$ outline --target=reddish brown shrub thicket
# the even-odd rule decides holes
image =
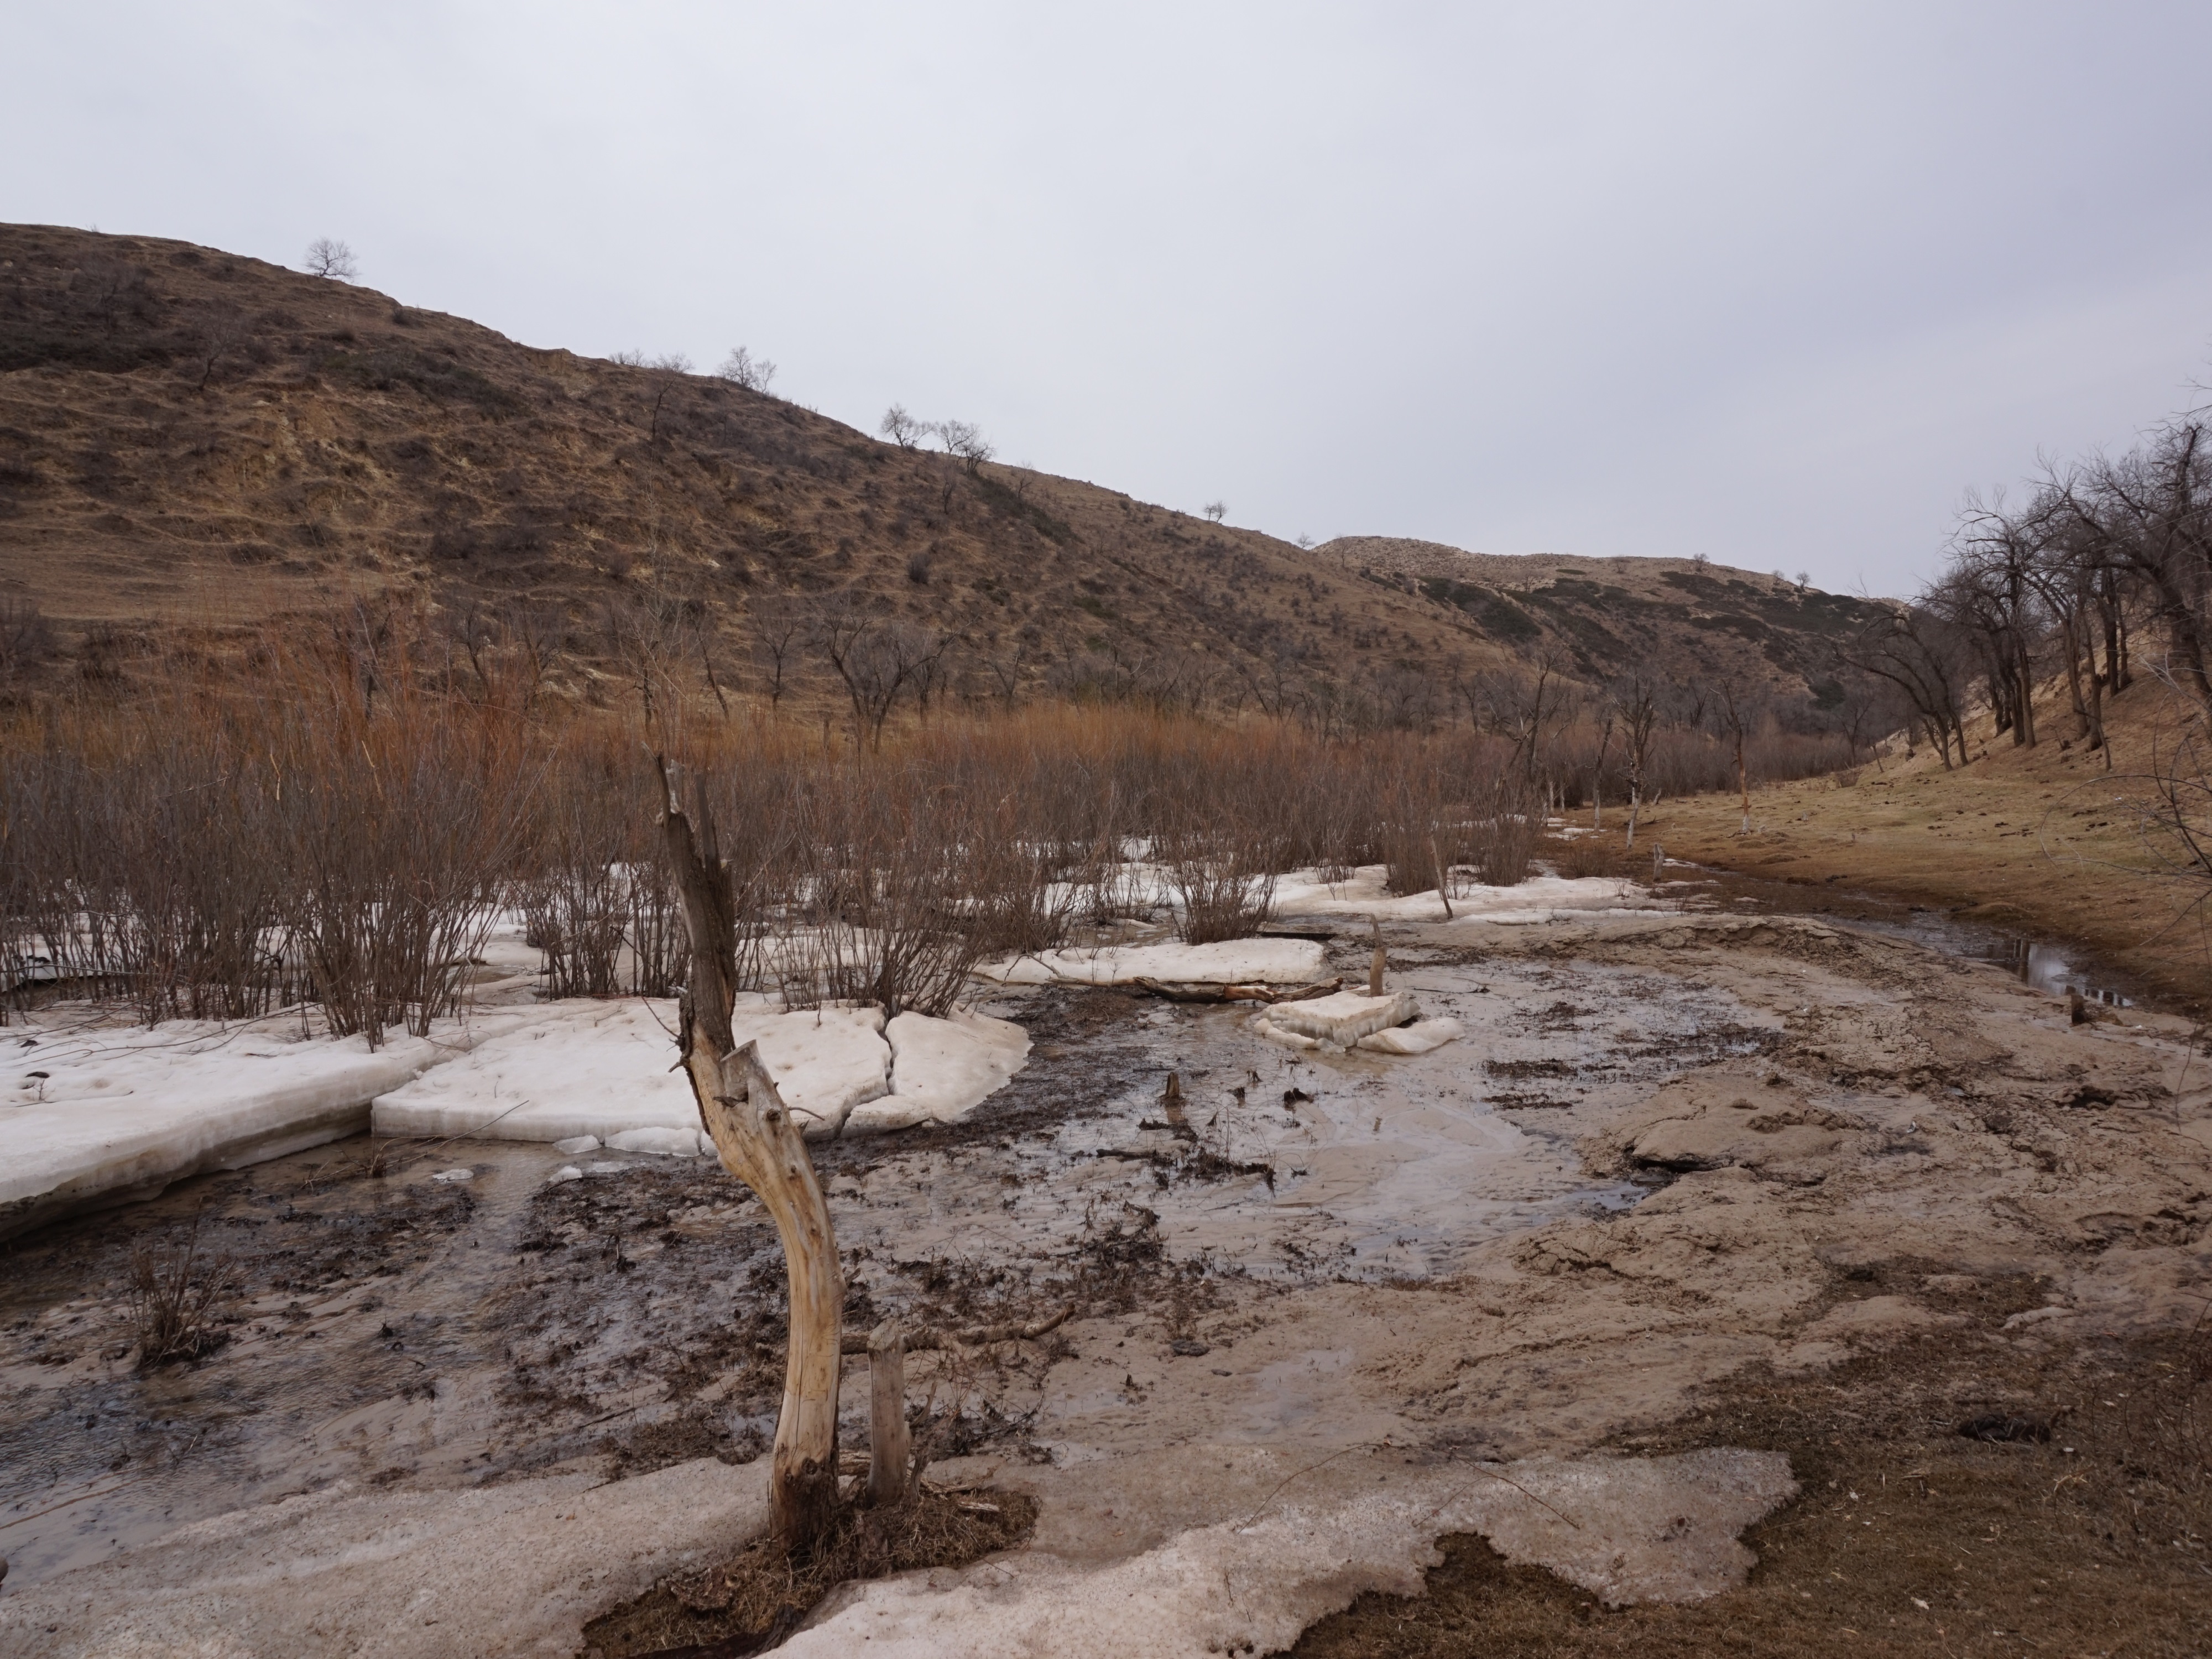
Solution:
[[[313,1002],[339,1033],[420,1032],[460,1006],[488,933],[502,910],[520,915],[553,995],[665,994],[681,976],[684,951],[654,827],[657,752],[707,779],[736,882],[740,976],[800,1007],[846,998],[936,1013],[951,1006],[979,959],[1052,948],[1112,919],[1166,909],[1193,942],[1244,936],[1265,920],[1281,872],[1384,865],[1391,891],[1420,892],[1457,879],[1510,885],[1527,873],[1546,805],[1570,805],[1599,787],[1597,734],[1570,723],[1535,744],[1468,729],[1330,736],[1286,719],[1217,720],[1135,705],[1040,703],[851,734],[712,700],[656,699],[651,719],[552,702],[529,674],[436,672],[436,646],[386,617],[256,646],[250,679],[176,662],[131,699],[49,705],[0,732],[0,988],[20,1000],[50,988],[125,1002],[141,1019],[249,1018]],[[1672,793],[1729,781],[1728,754],[1707,734],[1662,732],[1646,764],[1647,788]],[[1770,733],[1761,771],[1792,776],[1820,758]]]

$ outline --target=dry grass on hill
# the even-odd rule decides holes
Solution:
[[[404,599],[468,627],[520,636],[558,665],[555,689],[591,702],[640,635],[693,656],[720,651],[722,684],[757,695],[773,676],[759,653],[780,606],[836,599],[949,641],[942,694],[985,702],[1050,689],[1192,705],[1381,711],[1385,725],[1454,718],[1469,676],[1521,667],[1521,652],[1552,647],[1564,671],[1603,678],[1632,657],[1662,673],[1731,672],[1796,703],[1827,677],[1826,639],[1864,605],[1738,572],[1663,561],[1606,561],[1601,583],[1543,560],[1479,560],[1474,584],[1411,575],[1374,550],[1354,559],[1153,505],[1086,482],[898,446],[720,377],[538,349],[372,290],[173,240],[0,225],[0,603],[35,604],[58,625],[52,678],[129,659],[132,645],[222,632],[281,617],[304,629],[365,598]],[[817,652],[797,652],[791,691],[819,702],[835,689]]]
[[[2081,944],[2136,989],[2196,1007],[2212,1004],[2212,964],[2201,901],[2207,884],[2160,873],[2140,833],[2142,776],[2172,744],[2184,714],[2163,685],[2145,678],[2107,705],[2112,766],[2067,736],[2073,724],[2052,706],[2040,724],[2048,737],[2029,750],[1971,722],[1974,760],[1948,772],[1930,750],[1838,774],[1754,789],[1752,834],[1742,835],[1739,801],[1732,793],[1668,800],[1645,818],[1645,831],[1672,856],[1791,883],[1863,884],[1951,912],[1961,919]]]

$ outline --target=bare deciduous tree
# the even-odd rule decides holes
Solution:
[[[200,366],[195,392],[204,392],[224,359],[236,354],[251,337],[251,329],[242,311],[234,306],[219,305],[201,314],[192,331],[193,356]]]
[[[910,450],[916,448],[930,429],[928,423],[919,421],[900,404],[895,404],[890,407],[879,425],[879,434],[902,448]]]
[[[1217,501],[1205,505],[1203,511],[1205,517],[1217,525],[1222,523],[1225,516],[1225,502]]]
[[[746,347],[740,345],[733,349],[715,373],[718,377],[753,392],[766,395],[778,368],[775,362],[753,357]]]
[[[963,460],[972,472],[991,459],[996,451],[975,424],[956,420],[947,420],[935,423],[933,428],[947,452]]]
[[[1632,848],[1643,798],[1646,764],[1651,740],[1659,721],[1660,706],[1656,686],[1639,674],[1632,674],[1614,685],[1611,701],[1622,725],[1625,761],[1630,793],[1629,816],[1625,844]]]
[[[751,627],[751,653],[769,692],[772,711],[779,706],[800,644],[815,623],[811,608],[788,595],[765,595],[752,605],[748,614]]]
[[[329,238],[318,238],[308,246],[304,269],[312,276],[350,283],[360,274],[355,253],[344,241]]]
[[[814,636],[848,692],[854,714],[856,738],[865,738],[872,748],[880,748],[883,729],[899,697],[947,648],[943,636],[901,620],[871,617],[848,599],[825,607]]]

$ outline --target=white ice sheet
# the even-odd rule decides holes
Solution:
[[[1109,947],[1096,951],[1055,951],[986,965],[978,973],[1000,983],[1022,985],[1117,985],[1147,980],[1183,984],[1309,984],[1326,977],[1325,953],[1321,944],[1309,939],[1250,939],[1195,945],[1176,943]]]
[[[545,1010],[526,1007],[480,1013],[469,1022],[441,1022],[431,1040],[395,1036],[373,1052],[362,1039],[300,1038],[296,1013],[246,1025],[179,1021],[153,1028],[72,1025],[52,1018],[0,1029],[0,1237],[83,1206],[150,1194],[191,1174],[248,1164],[358,1133],[368,1127],[371,1100],[477,1044],[543,1018]]]

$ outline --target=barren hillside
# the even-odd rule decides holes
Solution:
[[[1558,641],[1572,673],[1599,675],[1630,645],[1691,672],[1755,661],[1786,696],[1812,696],[1827,632],[1854,603],[1664,562],[1608,562],[1594,581],[1572,561],[1476,562],[1464,580],[1416,544],[1362,539],[1311,551],[1073,480],[885,443],[788,402],[712,378],[528,348],[465,319],[414,309],[378,292],[179,242],[21,225],[0,228],[0,598],[35,604],[53,623],[44,672],[65,675],[72,650],[112,651],[137,633],[223,629],[385,593],[421,598],[435,617],[489,617],[528,630],[588,690],[616,637],[678,622],[738,684],[760,689],[757,626],[791,596],[840,596],[870,616],[907,618],[945,637],[942,690],[980,699],[1054,686],[1271,707],[1311,696],[1404,703],[1411,686],[1447,713],[1454,683]],[[794,651],[799,685],[821,666]]]
[[[1370,581],[1390,582],[1466,617],[1487,637],[1530,653],[1551,652],[1563,670],[1581,678],[1603,679],[1632,663],[1662,677],[1686,682],[1733,678],[1784,701],[1810,696],[1817,703],[1832,677],[1832,645],[1868,618],[1873,605],[1788,580],[1686,559],[1483,555],[1430,542],[1379,537],[1346,537],[1322,544],[1316,555]]]

